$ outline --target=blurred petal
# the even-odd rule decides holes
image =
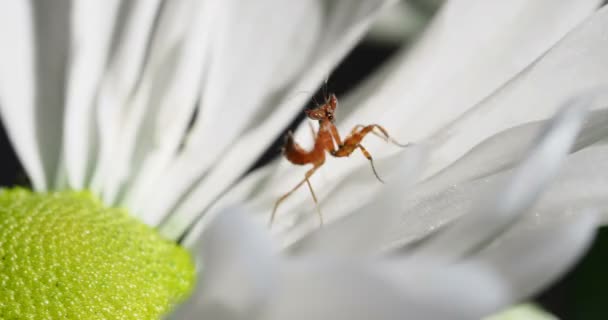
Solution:
[[[534,137],[550,119],[536,122],[527,123],[501,132],[483,141],[454,163],[418,187],[419,191],[427,189],[445,188],[464,181],[478,179],[513,167],[522,159],[525,153],[531,146]],[[573,150],[579,150],[599,141],[608,134],[608,110],[597,110],[590,113],[576,139]]]
[[[4,45],[4,49],[0,51],[0,107],[3,123],[14,146],[35,188],[39,190],[46,189],[48,182],[46,178],[35,132],[36,123],[34,119],[35,107],[34,56],[35,44],[32,7],[29,2],[22,1],[12,2],[3,3],[0,12],[0,40]],[[20,39],[15,38],[15,32],[21,34]]]
[[[125,6],[121,10],[120,25],[113,39],[111,56],[109,60],[98,92],[96,113],[97,127],[99,131],[99,141],[98,152],[94,173],[90,187],[102,196],[107,203],[112,204],[115,196],[115,190],[103,190],[121,184],[127,178],[123,167],[112,167],[122,163],[122,155],[117,155],[116,164],[113,157],[121,143],[121,132],[130,109],[129,100],[137,86],[138,79],[140,79],[155,21],[160,4],[160,0],[125,2]]]
[[[229,310],[236,317],[243,319],[253,312],[257,310],[258,305],[264,304],[274,285],[274,279],[277,273],[274,253],[271,239],[264,233],[263,229],[249,221],[240,209],[233,208],[223,211],[208,228],[196,244],[195,250],[200,251],[201,261],[204,277],[199,277],[196,289],[189,301],[181,305],[176,313],[184,319],[191,319],[194,314],[203,319],[207,319],[204,312],[211,307],[214,312],[221,310]]]
[[[475,210],[440,234],[424,243],[411,258],[416,259],[417,254],[425,256],[436,256],[446,260],[454,260],[466,255],[479,246],[496,236],[519,216],[529,209],[557,172],[569,152],[583,122],[585,112],[583,107],[589,105],[588,96],[568,102],[566,108],[556,115],[539,137],[537,142],[521,165],[515,169],[506,186],[500,187],[491,194],[486,196]]]
[[[326,25],[317,44],[318,52],[307,61],[306,69],[295,82],[283,90],[281,95],[267,102],[268,109],[259,110],[259,117],[251,122],[252,127],[236,140],[231,142],[231,146],[217,162],[213,170],[195,185],[192,190],[173,212],[162,228],[163,233],[169,236],[180,234],[190,224],[238,178],[239,178],[295,115],[307,97],[296,93],[302,90],[308,90],[318,85],[332,67],[354,46],[381,8],[391,1],[376,0],[374,1],[333,1],[325,7],[328,11],[324,15]],[[177,196],[184,193],[200,176],[189,171],[172,174],[169,181],[163,181],[175,196],[171,197],[166,194],[161,197],[150,197],[158,201],[149,201],[150,212],[166,212],[177,203]],[[201,160],[197,157],[191,158],[190,163]],[[270,110],[275,105],[279,107]]]
[[[114,32],[121,2],[117,0],[107,1],[74,1],[71,16],[71,34],[70,61],[68,67],[63,138],[63,164],[69,187],[82,190],[91,174],[95,155],[96,139],[95,114],[94,110],[96,94],[109,56]]]
[[[322,260],[311,260],[311,262],[288,266],[282,274],[281,286],[273,297],[273,303],[269,305],[262,318],[267,319],[434,319],[474,319],[493,311],[500,307],[505,295],[503,283],[490,272],[482,267],[471,265],[465,267],[443,268],[434,269],[422,264],[410,266],[395,262],[368,264],[354,264],[347,261],[340,263],[329,263]]]
[[[54,183],[56,176],[60,151],[61,130],[63,113],[63,88],[68,41],[67,37],[69,25],[69,1],[59,1],[52,4],[48,2],[38,2],[20,1],[16,3],[9,2],[1,4],[0,17],[0,41],[5,44],[1,52],[0,63],[0,110],[10,138],[33,183],[34,189],[44,190]]]
[[[271,166],[265,166],[252,172],[242,179],[224,196],[217,202],[213,204],[206,214],[190,229],[188,231],[181,243],[187,247],[194,241],[195,241],[204,229],[211,223],[212,223],[216,216],[222,212],[223,208],[231,206],[236,204],[243,205],[249,196],[264,188],[265,181],[266,181],[272,168]],[[249,210],[249,204],[245,209]]]
[[[593,239],[597,228],[597,220],[594,214],[588,212],[579,214],[570,218],[558,220],[531,228],[527,225],[523,225],[519,228],[515,227],[504,235],[496,239],[494,243],[475,256],[474,260],[483,263],[506,279],[507,283],[514,294],[510,303],[516,303],[541,290],[554,281],[572,266],[579,259]]]
[[[114,155],[114,164],[129,174],[123,185],[106,185],[114,194],[123,187],[127,193],[121,202],[143,218],[145,222],[154,225],[158,223],[158,219],[142,209],[149,200],[149,189],[161,189],[166,193],[165,188],[158,188],[157,177],[165,172],[165,168],[175,157],[183,141],[196,109],[204,73],[209,60],[208,51],[211,44],[209,38],[223,7],[215,8],[218,3],[214,1],[200,1],[181,0],[169,2],[164,6],[151,42],[150,54],[143,69],[142,78],[125,113],[129,121],[125,121],[121,133],[121,142]]]
[[[456,121],[437,132],[431,140],[436,144],[431,154],[431,160],[427,171],[423,176],[430,176],[449,165],[485,138],[503,130],[526,122],[544,119],[551,115],[562,102],[583,91],[604,86],[608,83],[608,68],[604,57],[608,55],[608,40],[603,32],[608,24],[608,7],[604,7],[571,32],[540,59],[491,96],[470,110]],[[590,109],[605,108],[608,101],[608,94],[605,90],[594,102]]]
[[[602,223],[608,223],[608,146],[597,146],[580,151],[570,156],[553,183],[544,193],[533,209],[533,214],[526,216],[527,222],[531,225],[551,224],[553,220],[563,218],[563,216],[574,216],[589,208],[596,210]]]

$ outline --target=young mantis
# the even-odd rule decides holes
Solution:
[[[316,170],[324,164],[326,151],[331,155],[335,157],[348,157],[358,148],[370,162],[374,174],[379,181],[383,182],[378,175],[373,163],[373,159],[369,152],[360,143],[369,132],[387,141],[401,147],[407,147],[392,139],[384,128],[378,124],[364,125],[356,125],[343,142],[334,123],[335,119],[334,116],[338,103],[337,97],[333,93],[326,100],[324,104],[313,109],[304,111],[308,118],[319,122],[319,128],[316,135],[312,129],[315,140],[313,149],[308,151],[299,146],[294,140],[292,132],[288,132],[283,150],[284,156],[292,163],[298,165],[312,164],[314,166],[305,173],[304,179],[288,192],[281,196],[275,203],[269,222],[269,227],[273,223],[279,205],[301,186],[306,183],[314,201],[319,218],[321,227],[323,224],[323,217],[320,210],[317,199],[309,180]]]

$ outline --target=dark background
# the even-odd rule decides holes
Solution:
[[[581,319],[590,320],[607,318],[604,309],[608,309],[603,291],[608,289],[608,230],[602,227],[593,245],[582,261],[560,281],[536,297],[536,301],[548,310],[563,319]],[[338,96],[351,89],[363,78],[371,72],[395,52],[398,48],[390,44],[365,41],[355,49],[335,71],[330,78],[329,91],[335,92]],[[0,125],[0,186],[27,185],[26,176],[8,140],[4,128]],[[254,167],[262,165],[277,155],[283,139],[277,139],[273,146],[269,148],[267,153],[256,163]],[[303,114],[295,119],[288,129],[293,129],[303,118]],[[322,93],[317,95],[322,98]]]

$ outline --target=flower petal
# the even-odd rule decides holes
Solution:
[[[151,189],[158,189],[157,179],[176,156],[197,107],[197,102],[204,73],[209,60],[208,53],[210,43],[209,38],[218,15],[225,9],[213,1],[198,1],[180,0],[167,3],[158,18],[158,23],[150,44],[150,52],[143,69],[141,79],[125,112],[127,119],[121,129],[121,143],[113,155],[113,165],[128,173],[126,181],[107,180],[106,190],[116,195],[122,187],[126,190],[122,204],[128,207],[143,218],[145,222],[154,225],[157,221],[148,215],[142,209]]]
[[[403,51],[394,63],[368,85],[351,97],[344,99],[346,105],[359,105],[354,113],[346,116],[341,124],[344,131],[363,120],[382,123],[399,137],[404,137],[416,141],[423,139],[455,119],[486,97],[524,69],[594,11],[602,2],[593,0],[577,2],[544,0],[531,2],[523,0],[500,2],[478,0],[446,1],[419,44],[411,52]]]
[[[241,209],[234,208],[223,211],[199,239],[194,250],[201,253],[201,261],[205,276],[199,278],[196,288],[189,301],[179,307],[175,314],[182,316],[175,319],[191,319],[194,314],[204,319],[204,311],[213,306],[212,312],[220,310],[229,310],[236,317],[243,319],[256,310],[259,304],[264,304],[273,287],[277,271],[274,253],[271,239],[260,228],[247,219]]]
[[[581,256],[593,240],[597,226],[597,220],[594,214],[587,212],[565,219],[555,220],[551,223],[538,225],[531,229],[528,224],[520,228],[513,228],[473,258],[476,262],[485,264],[505,278],[507,283],[516,295],[512,297],[511,303],[519,302],[545,287],[569,269]]]
[[[279,105],[276,109],[260,111],[260,117],[251,123],[252,127],[237,140],[229,142],[231,146],[216,164],[213,170],[195,185],[193,189],[165,223],[162,229],[165,234],[172,236],[180,233],[236,180],[240,177],[291,119],[303,103],[306,97],[296,94],[303,89],[309,89],[319,84],[326,75],[328,70],[340,60],[362,35],[378,12],[389,0],[378,0],[374,1],[333,1],[324,8],[328,10],[323,17],[327,23],[318,42],[318,50],[308,63],[310,64],[299,78],[282,91],[280,96],[267,102],[267,106]],[[185,159],[187,166],[176,165],[176,174],[168,174],[168,181],[163,181],[172,192],[173,197],[164,196],[151,198],[160,201],[149,201],[150,208],[146,212],[163,215],[176,204],[177,198],[188,190],[192,183],[200,179],[200,167],[194,172],[183,168],[196,168],[190,165],[196,161],[201,161],[197,153]]]
[[[71,21],[71,28],[70,59],[68,67],[63,138],[63,164],[67,179],[67,183],[70,188],[79,189],[85,188],[87,180],[91,174],[95,152],[96,142],[94,102],[110,51],[116,22],[121,2],[117,0],[101,1],[78,1],[72,2]]]
[[[211,206],[206,214],[190,229],[188,231],[181,242],[183,246],[188,246],[197,239],[199,234],[211,223],[212,223],[216,216],[221,213],[224,208],[236,205],[246,206],[247,211],[251,211],[250,204],[245,204],[245,201],[250,195],[262,190],[272,168],[271,166],[265,166],[254,171],[239,181],[237,185],[230,190],[231,191]]]
[[[71,35],[70,60],[68,66],[63,137],[63,169],[66,175],[67,188],[82,189],[86,187],[86,180],[90,177],[93,166],[92,161],[96,155],[95,150],[97,139],[95,128],[95,114],[94,103],[100,80],[105,69],[110,50],[114,28],[119,12],[120,0],[101,1],[74,1],[71,16]]]
[[[447,168],[430,178],[416,189],[421,193],[448,187],[466,181],[477,179],[491,175],[497,172],[510,169],[516,165],[523,157],[533,141],[532,137],[536,135],[549,120],[528,123],[505,130],[483,141]],[[608,110],[597,110],[590,113],[581,130],[573,147],[574,151],[582,149],[608,136]]]
[[[547,118],[564,101],[581,92],[608,84],[608,68],[604,62],[604,58],[608,53],[608,40],[604,35],[605,28],[608,23],[608,7],[604,7],[571,32],[540,59],[491,96],[448,126],[444,127],[433,136],[432,140],[435,144],[435,150],[431,152],[430,166],[424,176],[430,176],[447,166],[469,150],[480,141],[502,130],[527,122]],[[597,97],[591,109],[604,108],[608,99],[608,93],[604,92],[601,96]]]
[[[121,131],[130,109],[129,100],[135,89],[143,68],[152,31],[160,4],[160,0],[126,2],[121,13],[120,24],[112,44],[112,53],[100,86],[97,99],[96,119],[99,136],[98,153],[90,188],[101,194],[107,204],[113,204],[114,193],[109,186],[119,185],[127,178],[123,167],[114,168],[111,166],[116,166],[113,156],[121,144]],[[122,157],[120,154],[117,162],[121,164]]]
[[[557,114],[541,134],[538,141],[521,165],[516,168],[506,185],[495,190],[493,194],[484,199],[474,211],[431,239],[422,244],[410,258],[416,259],[418,255],[438,257],[447,260],[455,260],[467,254],[499,233],[522,214],[529,209],[549,182],[557,173],[560,166],[567,155],[582,125],[584,114],[583,107],[589,105],[589,97],[582,97],[567,103],[567,107]]]
[[[461,319],[474,319],[489,313],[500,307],[506,293],[504,284],[490,272],[482,267],[471,265],[465,267],[443,268],[431,268],[423,264],[409,265],[396,262],[371,262],[367,264],[344,261],[340,262],[332,262],[311,260],[293,265],[283,272],[278,290],[260,319]]]
[[[63,111],[63,92],[68,29],[69,1],[60,1],[51,5],[47,2],[23,2],[2,4],[0,41],[4,43],[0,65],[0,109],[4,122],[14,146],[36,189],[44,190],[54,183],[58,169]]]
[[[41,190],[46,189],[47,182],[34,129],[35,125],[34,116],[35,109],[34,56],[35,45],[34,40],[34,26],[32,9],[28,1],[6,2],[0,11],[0,41],[4,44],[9,44],[1,51],[0,66],[0,109],[5,127],[17,153],[27,172],[35,188]],[[15,37],[16,31],[22,36],[18,41]]]
[[[604,145],[590,148],[580,151],[570,156],[551,186],[541,197],[538,203],[534,206],[532,214],[526,216],[526,222],[533,226],[539,224],[550,224],[552,220],[560,219],[564,216],[574,216],[590,208],[597,211],[602,223],[608,223],[608,147]]]

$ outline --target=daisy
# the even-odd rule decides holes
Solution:
[[[392,194],[384,203],[400,209],[379,243],[368,250],[399,250],[470,211],[472,218],[426,244],[419,263],[334,258],[332,254],[300,262],[278,258],[270,248],[313,247],[317,236],[338,258],[359,247],[341,246],[339,241],[318,230],[307,193],[296,193],[281,209],[271,240],[234,211],[244,211],[264,222],[275,199],[303,175],[280,160],[241,178],[308,98],[298,92],[313,89],[360,38],[376,15],[391,1],[306,1],[295,4],[279,1],[159,1],[123,2],[115,0],[101,2],[11,3],[2,6],[0,39],[6,44],[0,64],[0,111],[9,134],[37,193],[15,190],[2,193],[6,213],[37,212],[46,219],[36,220],[27,215],[3,226],[4,236],[39,234],[56,239],[58,244],[26,238],[35,250],[16,241],[9,257],[13,259],[0,280],[10,284],[11,298],[0,303],[4,313],[65,316],[88,312],[108,317],[162,314],[189,291],[192,284],[191,266],[184,252],[114,207],[124,207],[130,214],[204,258],[192,300],[175,314],[190,317],[198,312],[233,316],[283,317],[299,306],[321,317],[336,314],[325,304],[299,304],[314,293],[341,309],[370,295],[368,291],[353,291],[377,285],[379,276],[400,289],[412,287],[395,295],[379,287],[377,298],[388,303],[403,301],[402,310],[372,303],[362,310],[390,317],[386,312],[456,312],[450,300],[465,283],[453,279],[471,279],[488,301],[463,294],[462,313],[483,315],[533,293],[564,270],[576,258],[590,238],[595,222],[583,209],[601,206],[602,167],[593,166],[606,152],[595,143],[605,138],[603,110],[594,111],[574,146],[575,153],[566,159],[565,169],[538,204],[513,237],[523,242],[501,241],[460,264],[434,260],[460,258],[477,243],[466,243],[450,255],[450,245],[468,228],[480,229],[476,212],[493,211],[521,182],[544,181],[561,157],[548,157],[545,149],[564,154],[576,132],[577,112],[564,112],[506,186],[487,207],[471,208],[480,190],[508,178],[542,124],[567,99],[604,82],[601,59],[605,45],[601,32],[607,13],[603,9],[589,17],[600,1],[489,3],[485,1],[448,1],[416,47],[400,55],[357,91],[341,100],[341,132],[364,120],[382,123],[397,137],[404,137],[429,148],[423,172],[412,182],[409,174],[393,174],[414,185],[406,196]],[[380,190],[359,160],[327,163],[317,185],[327,222],[332,222],[376,203]],[[402,163],[419,157],[415,148],[401,154],[369,141],[385,172],[398,172]],[[59,266],[69,262],[83,278],[61,283],[46,277],[44,264]],[[551,251],[561,238],[571,240],[563,255],[535,263],[532,254]],[[421,291],[417,275],[452,283],[438,290],[436,285]],[[148,279],[163,280],[171,293],[159,293],[156,289]],[[515,276],[524,274],[539,275],[532,267],[544,267],[551,263],[541,279]],[[96,217],[103,217],[105,234],[97,236]],[[473,242],[496,237],[491,228],[484,236],[466,238]],[[75,224],[49,224],[70,214]],[[504,263],[506,258],[531,262],[520,267]],[[95,260],[85,253],[118,252]],[[548,213],[568,212],[568,224]],[[588,104],[592,110],[602,106],[602,95]],[[246,209],[220,210],[235,201]],[[107,282],[89,280],[84,276],[101,274]],[[523,210],[533,199],[516,197]],[[48,291],[66,295],[49,302]],[[356,227],[333,234],[354,236]],[[91,191],[47,193],[43,192],[69,189]],[[125,222],[108,233],[105,226]],[[532,247],[519,254],[516,249],[523,244]],[[36,268],[20,268],[32,259]],[[60,252],[67,258],[47,261]],[[28,229],[31,221],[37,221],[35,233]],[[306,132],[300,129],[295,138],[303,140]],[[504,221],[491,219],[494,226],[504,226]],[[341,299],[344,292],[354,292],[350,299]],[[536,193],[545,183],[531,184]],[[508,276],[496,280],[497,269]],[[309,291],[294,289],[310,283]],[[390,191],[405,189],[397,182]]]

